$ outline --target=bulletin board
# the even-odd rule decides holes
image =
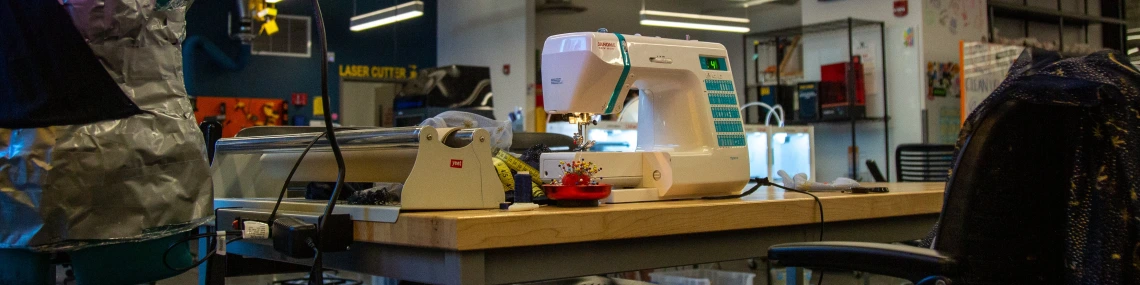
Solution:
[[[933,143],[952,144],[956,142],[960,129],[960,102],[961,98],[960,77],[961,68],[959,62],[927,62],[926,69],[926,97],[928,140]]]
[[[222,97],[195,97],[195,117],[198,124],[208,120],[221,122],[222,126],[222,138],[234,137],[241,129],[257,126],[278,126],[287,121],[286,114],[287,107],[285,100],[281,99]]]
[[[961,75],[960,78],[961,92],[960,107],[960,123],[964,123],[970,113],[987,97],[994,91],[1006,77],[1010,68],[1025,47],[978,42],[963,42],[959,42]]]

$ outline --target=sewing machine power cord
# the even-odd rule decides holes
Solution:
[[[711,197],[704,197],[701,199],[710,200],[735,199],[744,197],[750,195],[763,186],[773,186],[784,190],[803,194],[811,196],[814,200],[818,208],[820,216],[819,225],[819,242],[824,240],[825,227],[824,210],[821,202],[818,196],[808,192],[787,187],[771,182],[768,178],[753,178],[751,181],[756,184],[748,190],[738,195],[717,196]],[[824,276],[823,272],[821,271],[817,280],[817,284],[821,284]]]

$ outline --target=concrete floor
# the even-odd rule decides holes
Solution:
[[[281,274],[252,276],[230,277],[226,278],[227,285],[267,285],[282,284],[276,282],[303,278],[308,275],[305,273],[293,273],[289,274]],[[327,272],[326,277],[330,276],[347,279],[360,281],[362,285],[395,285],[399,282],[393,279],[356,273],[354,272],[341,271],[334,274]],[[158,281],[156,285],[194,285],[198,284],[198,269],[187,271],[174,277]],[[61,285],[74,285],[75,281],[65,282],[66,275],[63,267],[57,267],[56,284]]]
[[[244,285],[248,284],[265,285],[274,284],[275,281],[282,281],[305,277],[308,274],[302,273],[265,275],[254,276],[232,277],[226,278],[227,285]],[[336,277],[362,281],[364,285],[392,285],[396,284],[396,280],[350,272],[341,271],[335,275]],[[175,277],[157,282],[157,285],[194,285],[198,284],[198,277],[197,270],[191,270]]]
[[[740,260],[694,266],[687,266],[668,268],[664,270],[682,270],[698,268],[738,272],[750,272],[756,274],[750,285],[763,285],[768,284],[768,272],[761,260],[756,269],[751,269],[747,260]],[[864,279],[851,272],[828,272],[824,280],[827,285],[910,285],[908,281],[882,276],[874,276]],[[226,278],[227,285],[244,285],[248,284],[265,285],[271,285],[275,282],[305,277],[306,273],[285,274],[233,277]],[[341,271],[334,274],[337,277],[360,281],[365,285],[398,285],[397,280],[376,276],[372,276],[353,272]],[[198,284],[198,270],[190,270],[182,274],[165,280],[158,281],[156,285],[193,285]],[[636,280],[651,281],[646,274],[612,274],[608,276]],[[782,270],[776,270],[771,285],[784,285]],[[63,276],[62,270],[57,270],[58,280],[62,280]],[[542,282],[542,283],[562,285],[566,282]],[[816,284],[815,277],[809,279],[811,284]],[[67,283],[57,282],[64,285],[75,283]]]

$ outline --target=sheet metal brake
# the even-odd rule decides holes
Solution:
[[[491,159],[490,135],[485,129],[437,128],[423,126],[419,127],[360,129],[337,131],[337,136],[346,164],[345,182],[390,182],[403,184],[399,205],[352,205],[340,200],[333,212],[350,214],[355,221],[395,222],[400,210],[494,209],[505,200],[502,186],[496,175]],[[321,132],[287,133],[293,130],[311,132],[312,128],[294,127],[275,127],[274,132],[289,134],[244,136],[219,140],[216,145],[215,159],[211,169],[214,176],[215,208],[241,208],[272,209],[283,182],[302,151]],[[327,140],[322,137],[309,152],[293,177],[294,182],[331,182],[336,180],[337,167]],[[286,197],[280,207],[280,211],[323,212],[327,201]]]

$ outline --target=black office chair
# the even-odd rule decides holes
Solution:
[[[895,171],[899,182],[920,182],[947,181],[949,174],[955,149],[954,145],[944,144],[901,144],[896,148],[895,157]]]
[[[1057,54],[1027,49],[1010,70],[1010,76],[972,114],[963,130],[946,190],[942,214],[927,248],[885,244],[850,242],[793,243],[770,247],[768,258],[777,266],[851,270],[900,277],[921,284],[1140,284],[1140,268],[1136,268],[1137,222],[1133,208],[1140,207],[1135,197],[1140,190],[1134,173],[1140,173],[1140,129],[1140,89],[1140,70],[1119,60],[1126,57],[1120,52],[1099,52],[1093,55],[1060,61]]]
[[[900,277],[919,284],[933,284],[937,280],[976,284],[1016,284],[1029,279],[1044,285],[1063,282],[1063,226],[1066,220],[1064,204],[1072,171],[1072,155],[1077,146],[1073,138],[1078,108],[1007,102],[994,111],[967,141],[956,158],[957,162],[947,188],[947,193],[935,243],[932,249],[900,245],[853,242],[828,242],[787,244],[774,246],[769,251],[769,258],[779,266],[846,269]]]
[[[865,161],[866,166],[875,182],[889,182],[884,176],[879,167],[876,161],[872,159],[869,159]]]

